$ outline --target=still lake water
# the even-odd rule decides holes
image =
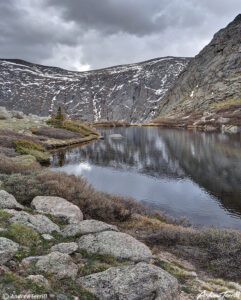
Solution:
[[[99,130],[104,139],[82,146],[60,151],[53,153],[51,167],[68,173],[83,176],[98,190],[132,197],[150,206],[163,211],[175,217],[185,216],[195,224],[214,225],[218,227],[241,229],[241,135],[226,135],[214,133],[207,133],[173,129],[165,129],[149,127],[131,127],[127,128],[102,129]],[[108,136],[114,133],[122,134],[123,139],[112,139]]]

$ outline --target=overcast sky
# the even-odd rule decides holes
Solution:
[[[153,58],[165,56],[194,56],[210,41],[214,33],[228,24],[241,12],[241,0],[0,0],[0,58],[18,58],[37,63],[57,66],[73,70],[88,70],[121,64],[137,62]]]

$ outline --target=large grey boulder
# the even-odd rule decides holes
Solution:
[[[80,249],[84,249],[91,253],[108,254],[113,256],[119,259],[135,261],[135,262],[144,261],[149,261],[152,256],[150,249],[144,244],[140,242],[131,236],[125,233],[118,232],[112,231],[105,231],[100,233],[86,235],[82,236],[78,241],[79,247]]]
[[[60,232],[59,226],[54,223],[48,218],[46,216],[40,215],[32,215],[28,213],[23,211],[19,212],[8,210],[9,213],[13,213],[13,218],[12,216],[9,220],[10,223],[17,223],[15,222],[21,223],[30,228],[42,234],[45,233],[50,233],[54,231]]]
[[[52,246],[50,250],[53,252],[59,252],[69,254],[71,254],[78,250],[78,244],[74,242],[69,242],[71,243],[60,243],[56,245]]]
[[[79,207],[64,199],[59,197],[45,196],[38,196],[33,199],[33,200],[31,204],[32,207],[39,212],[47,214],[51,214],[53,216],[58,217],[68,222],[69,223],[77,223],[83,220],[83,215]]]
[[[24,207],[16,201],[15,197],[12,195],[3,190],[0,190],[0,208],[5,209],[14,209],[18,208],[19,209],[23,209]]]
[[[53,274],[56,278],[61,279],[66,278],[70,278],[74,279],[77,275],[78,269],[77,265],[73,262],[71,257],[67,254],[62,253],[58,252],[53,252],[45,256],[40,257],[38,260],[36,264],[36,268],[41,271],[45,273],[48,273]]]
[[[139,264],[128,266],[114,267],[102,272],[79,278],[77,281],[80,285],[94,294],[100,299],[105,300],[175,300],[179,299],[179,289],[177,280],[172,276],[160,268],[146,263],[137,263]]]
[[[119,231],[117,227],[113,225],[108,224],[100,221],[94,220],[84,220],[77,224],[71,224],[65,227],[61,232],[61,234],[65,237],[73,236],[77,234],[84,234],[101,232],[106,231]]]
[[[19,246],[18,244],[9,239],[2,237],[0,237],[0,264],[2,264],[6,262],[12,258],[18,250]]]

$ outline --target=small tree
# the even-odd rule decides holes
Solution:
[[[65,119],[66,118],[64,114],[62,112],[62,108],[59,106],[55,119],[56,122],[58,123],[62,123]]]

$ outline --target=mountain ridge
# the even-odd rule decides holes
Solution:
[[[0,59],[0,105],[5,106],[9,109],[21,110],[25,113],[35,113],[36,110],[41,115],[46,116],[54,112],[61,105],[65,111],[69,116],[87,121],[112,120],[118,120],[131,122],[144,121],[152,118],[161,101],[179,74],[183,70],[190,60],[190,58],[180,58],[169,56],[168,57],[153,59],[143,62],[116,66],[97,70],[81,72],[67,70],[55,67],[51,67],[34,64],[22,60],[14,59]]]

